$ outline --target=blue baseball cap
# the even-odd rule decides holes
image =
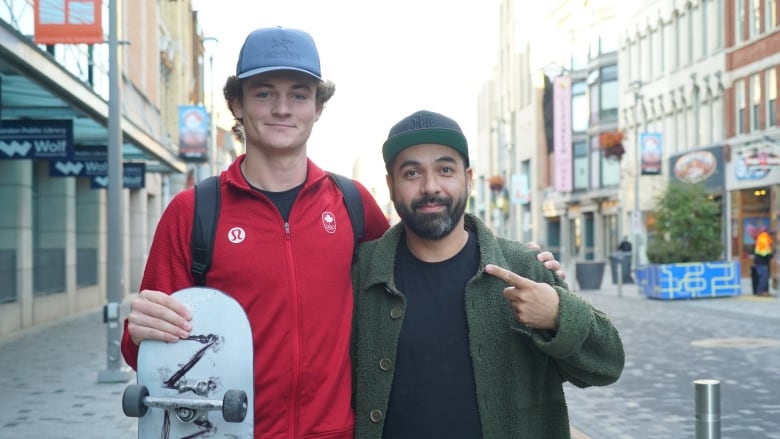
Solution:
[[[255,30],[248,35],[240,51],[236,71],[236,76],[242,79],[251,76],[272,71],[283,70],[292,70],[302,72],[322,81],[319,55],[313,37],[302,30],[280,27],[262,28]]]

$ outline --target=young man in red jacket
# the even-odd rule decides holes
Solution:
[[[220,177],[221,207],[207,285],[232,295],[246,310],[252,327],[255,353],[255,438],[282,438],[353,439],[354,420],[349,352],[353,299],[350,271],[354,241],[350,220],[341,194],[327,174],[307,158],[307,142],[314,125],[335,89],[333,83],[322,79],[318,52],[311,36],[300,30],[279,27],[257,29],[247,37],[239,56],[236,74],[228,79],[223,92],[238,125],[233,129],[245,139],[246,151]],[[190,313],[168,294],[196,284],[190,270],[192,261],[190,246],[195,195],[192,189],[179,193],[167,207],[157,227],[138,295],[132,300],[122,342],[122,352],[129,365],[135,369],[139,343],[147,338],[174,342],[188,335]],[[388,221],[366,188],[358,184],[364,207],[364,241],[376,239],[389,227]],[[540,258],[550,269],[560,268],[547,251]],[[325,226],[323,216],[327,212],[335,218],[336,228]]]
[[[311,35],[298,30],[278,27],[258,29],[248,36],[240,53],[235,76],[228,79],[223,92],[246,142],[246,152],[220,175],[221,205],[211,266],[206,283],[233,296],[245,308],[252,326],[255,354],[255,438],[285,438],[352,439],[353,431],[349,345],[351,330],[352,289],[350,271],[354,243],[350,220],[341,193],[327,174],[307,158],[307,143],[314,125],[335,89],[333,83],[322,79],[317,49]],[[194,190],[181,191],[167,207],[157,227],[141,284],[141,292],[132,302],[122,343],[123,356],[132,367],[136,366],[138,344],[145,339],[176,340],[187,335],[189,313],[167,294],[195,285],[190,269]],[[377,239],[389,226],[387,219],[368,191],[358,183],[364,207],[365,240]],[[323,221],[323,214],[330,213],[335,220],[335,230]]]

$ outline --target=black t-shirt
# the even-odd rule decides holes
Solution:
[[[266,195],[276,206],[284,220],[286,223],[288,221],[291,208],[298,194],[305,184],[303,184],[282,192],[274,192],[261,189],[254,186],[249,183],[252,188]]]
[[[481,438],[481,429],[474,377],[469,348],[464,296],[466,283],[476,274],[479,264],[479,250],[475,234],[470,231],[467,245],[452,259],[435,263],[426,263],[413,256],[407,247],[405,238],[401,238],[395,262],[395,281],[400,291],[405,295],[407,303],[403,325],[399,338],[394,380],[385,422],[384,439]]]

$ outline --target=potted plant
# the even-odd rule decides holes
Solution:
[[[656,200],[656,234],[648,242],[646,254],[651,264],[637,269],[637,279],[640,287],[647,297],[662,299],[686,299],[721,296],[741,295],[740,262],[722,261],[723,247],[721,229],[721,205],[703,186],[692,183],[672,182]]]

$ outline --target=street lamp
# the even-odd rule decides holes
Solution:
[[[634,102],[634,133],[636,157],[635,158],[634,206],[634,210],[633,214],[632,227],[634,231],[634,243],[633,247],[634,255],[634,270],[638,269],[639,265],[639,257],[640,253],[639,249],[641,213],[640,212],[639,187],[641,171],[641,147],[639,139],[639,121],[640,117],[639,104],[641,97],[640,91],[643,85],[642,80],[634,80],[629,85],[633,92]]]
[[[209,168],[210,166],[209,175],[217,175],[220,169],[219,162],[217,158],[216,133],[216,124],[214,108],[214,56],[219,40],[215,37],[204,37],[200,40],[204,50],[208,57],[209,67],[209,87],[210,91],[209,106]]]

